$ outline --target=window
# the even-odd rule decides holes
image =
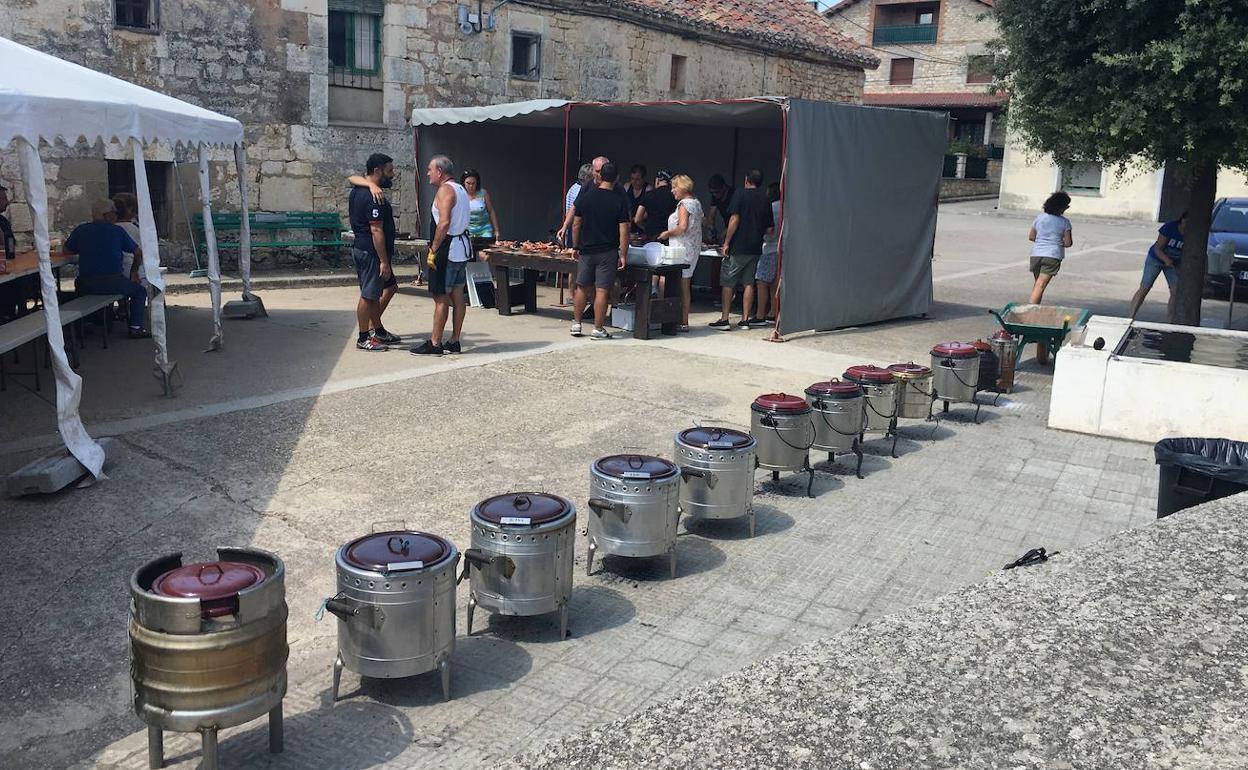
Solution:
[[[968,57],[966,82],[969,84],[986,84],[992,82],[993,72],[993,56],[989,55],[973,55]]]
[[[364,76],[378,75],[380,71],[381,25],[381,16],[369,13],[335,11],[331,10],[328,15],[328,41],[330,71],[345,76],[359,75]]]
[[[913,82],[915,61],[911,58],[895,58],[891,60],[889,83],[892,85],[911,85]]]
[[[1062,169],[1062,188],[1070,192],[1088,194],[1100,194],[1102,190],[1102,164],[1098,162],[1077,162]]]
[[[158,0],[114,0],[115,26],[123,28],[151,31],[157,30],[158,24]]]
[[[170,220],[168,192],[170,176],[172,172],[172,163],[147,160],[145,166],[154,220],[158,237],[168,238],[170,234]],[[112,197],[119,193],[136,193],[136,187],[133,160],[107,160],[108,197]]]
[[[683,93],[685,88],[685,79],[687,63],[687,57],[673,54],[671,57],[670,68],[670,77],[669,90],[674,93]]]
[[[529,80],[540,80],[541,58],[541,39],[539,35],[529,33],[513,32],[511,38],[512,43],[511,76],[515,78]]]
[[[935,13],[932,11],[919,11],[916,15],[916,23],[920,25],[932,25],[935,21]]]

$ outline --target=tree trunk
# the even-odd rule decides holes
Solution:
[[[1201,319],[1201,301],[1204,287],[1207,261],[1207,247],[1213,207],[1216,195],[1217,163],[1195,162],[1191,166],[1190,193],[1175,310],[1176,322],[1183,325],[1199,326]]]

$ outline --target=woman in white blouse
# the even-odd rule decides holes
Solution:
[[[683,246],[688,267],[682,271],[682,321],[679,331],[688,332],[689,316],[691,300],[691,280],[697,265],[702,245],[702,229],[704,214],[699,200],[693,196],[693,181],[689,176],[681,174],[674,177],[671,181],[672,192],[677,201],[677,207],[668,218],[668,229],[659,235],[659,240],[667,240],[670,246]]]

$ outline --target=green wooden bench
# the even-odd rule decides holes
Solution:
[[[342,237],[343,225],[338,214],[330,212],[314,212],[293,211],[289,212],[250,212],[249,217],[253,248],[318,247],[345,247]],[[238,212],[212,212],[212,221],[217,237],[218,250],[236,249],[240,247],[237,234],[241,228],[241,218]],[[289,238],[289,231],[308,231],[310,237],[303,239]],[[204,238],[202,214],[196,214],[195,220],[200,237]],[[222,234],[234,233],[233,238],[222,239]],[[288,235],[282,239],[281,234]]]

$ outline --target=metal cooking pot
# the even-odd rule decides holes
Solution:
[[[678,432],[675,437],[675,456],[684,471],[699,470],[702,475],[683,473],[679,489],[679,508],[693,519],[731,519],[747,516],[751,537],[756,529],[752,501],[757,441],[750,435],[733,429],[713,427],[695,427]]]
[[[991,391],[996,391],[999,377],[999,360],[990,343],[980,338],[972,343],[979,355],[979,362],[977,382],[976,387],[978,391],[986,390]]]
[[[827,452],[829,461],[835,461],[836,454],[853,452],[858,455],[857,476],[861,478],[862,453],[860,443],[862,438],[865,418],[865,396],[863,388],[858,384],[833,378],[827,381],[814,383],[805,389],[806,399],[812,408],[815,427],[815,439],[811,448]]]
[[[678,495],[682,471],[674,463],[662,458],[644,455],[611,455],[599,459],[591,465],[590,497],[588,504],[593,514],[588,517],[588,550],[586,572],[591,574],[595,552],[601,548],[605,554],[631,557],[648,557],[668,553],[672,578],[676,575],[675,541],[679,515]],[[689,468],[688,475],[699,475],[701,471]]]
[[[899,418],[912,419],[925,419],[931,416],[933,372],[930,368],[913,362],[892,364],[887,368],[896,378],[896,413]]]
[[[973,345],[959,342],[946,342],[934,346],[931,351],[931,362],[934,373],[933,383],[934,399],[946,402],[974,402],[978,379],[979,353]]]
[[[460,579],[470,577],[470,590],[467,608],[467,634],[471,635],[475,608],[479,606],[492,613],[525,616],[559,612],[560,640],[566,637],[568,603],[571,595],[576,513],[573,503],[561,497],[537,492],[499,494],[481,502],[471,510],[472,546],[464,552],[464,569]]]
[[[451,542],[434,534],[411,531],[388,531],[363,536],[340,547],[335,558],[338,593],[326,601],[325,608],[338,617],[338,652],[333,671],[333,700],[337,700],[343,666],[365,678],[401,678],[439,670],[444,698],[450,698],[450,657],[453,652],[456,628],[456,569],[460,554]]]
[[[891,433],[895,425],[897,400],[896,391],[896,380],[894,374],[886,369],[869,364],[849,367],[842,375],[844,379],[862,386],[865,394],[865,411],[866,417],[864,433]]]
[[[1017,341],[1010,333],[1004,330],[1000,330],[990,337],[989,343],[998,359],[999,365],[998,377],[994,389],[1002,393],[1012,393],[1017,355]]]
[[[284,563],[274,554],[259,549],[219,547],[216,561],[183,565],[181,552],[157,558],[135,571],[130,578],[131,608],[129,631],[133,703],[136,714],[148,725],[149,766],[158,768],[164,765],[163,730],[201,733],[204,769],[217,769],[217,730],[235,726],[268,714],[270,752],[283,751],[282,700],[287,688],[286,663],[289,652],[286,639],[287,607],[284,598]]]
[[[756,466],[771,471],[773,481],[777,481],[781,471],[804,472],[809,473],[808,496],[813,488],[814,471],[809,461],[809,451],[815,439],[816,428],[811,408],[802,397],[781,393],[759,395],[751,405],[751,432],[757,442]]]

